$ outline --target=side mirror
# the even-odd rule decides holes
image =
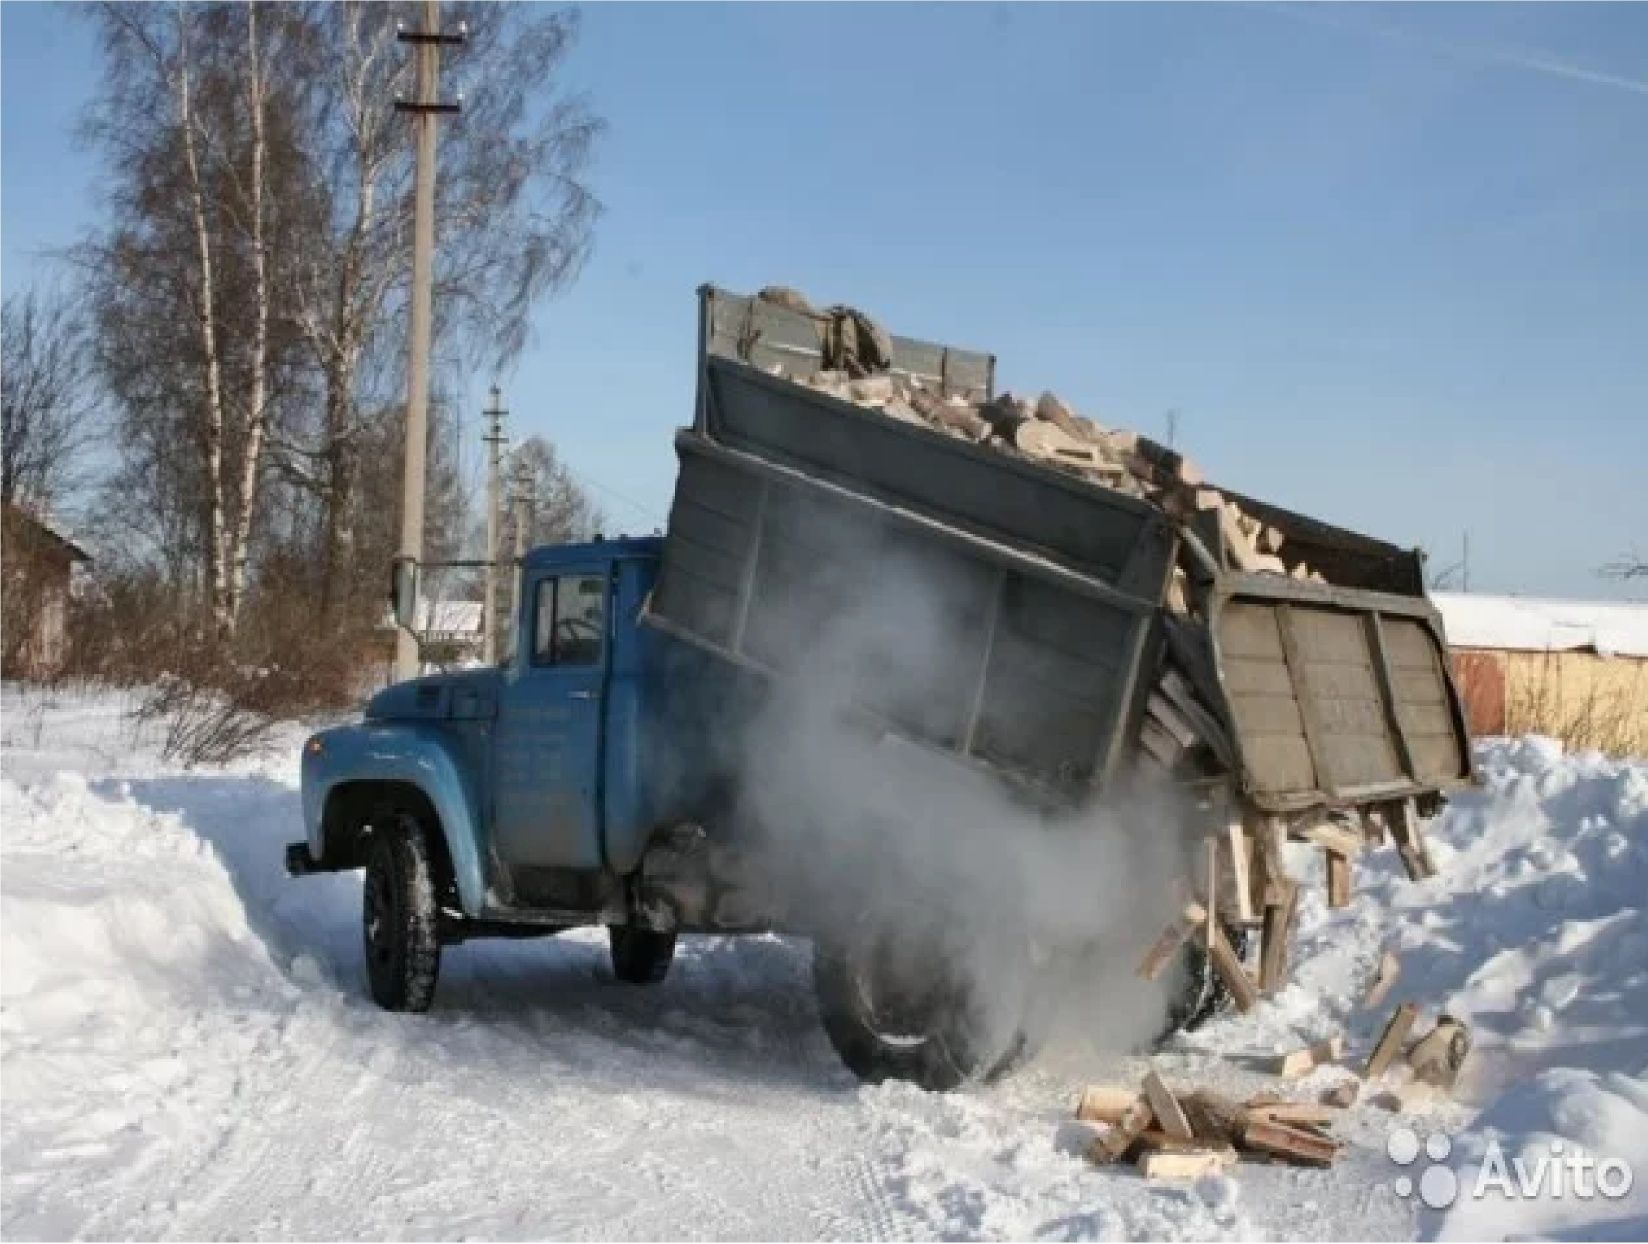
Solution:
[[[396,557],[392,565],[391,602],[395,621],[400,628],[410,631],[416,630],[419,571],[417,560],[407,557]]]

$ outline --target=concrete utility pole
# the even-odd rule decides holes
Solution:
[[[424,0],[424,27],[422,31],[398,30],[398,40],[414,45],[416,53],[416,99],[396,102],[396,110],[412,114],[416,135],[412,284],[410,301],[401,536],[397,560],[418,563],[422,560],[428,415],[429,361],[431,338],[437,121],[441,114],[457,112],[458,106],[437,101],[440,46],[464,41],[462,32],[446,35],[440,33],[438,0]],[[402,628],[397,634],[395,673],[398,681],[417,676],[421,664],[417,635]]]
[[[497,605],[497,575],[499,548],[501,492],[501,460],[502,448],[506,441],[502,428],[502,421],[507,412],[501,407],[501,394],[498,385],[493,385],[490,390],[491,402],[485,411],[488,421],[488,431],[484,439],[488,447],[488,478],[483,660],[488,666],[496,662],[501,631]]]

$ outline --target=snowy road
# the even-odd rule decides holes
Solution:
[[[1409,1238],[1450,1224],[1421,1217],[1393,1191],[1384,1142],[1392,1116],[1360,1107],[1339,1128],[1354,1148],[1332,1173],[1256,1166],[1190,1187],[1145,1185],[1131,1170],[1097,1171],[1077,1156],[1084,1132],[1067,1117],[1081,1081],[1137,1078],[1145,1062],[1065,1044],[1022,1075],[988,1090],[937,1097],[899,1085],[862,1088],[840,1067],[816,1025],[805,945],[778,939],[688,939],[666,984],[649,990],[614,983],[601,936],[466,945],[448,952],[435,1011],[422,1018],[382,1014],[362,996],[356,875],[287,880],[279,848],[299,832],[295,751],[218,772],[172,772],[127,733],[110,699],[42,700],[6,690],[4,724],[0,1125],[0,1228],[5,1235],[106,1237],[1127,1238]],[[1470,1140],[1478,1103],[1518,1136],[1536,1135],[1543,1108],[1601,1147],[1648,1134],[1644,893],[1648,888],[1648,767],[1572,761],[1503,747],[1505,774],[1438,826],[1439,851],[1453,870],[1416,895],[1383,852],[1361,871],[1357,904],[1330,917],[1315,893],[1304,905],[1299,981],[1247,1019],[1222,1021],[1155,1060],[1170,1081],[1260,1086],[1243,1060],[1346,1025],[1363,1042],[1377,1021],[1352,1010],[1381,946],[1398,947],[1414,985],[1455,1003],[1478,1027],[1482,1083],[1471,1106],[1450,1107],[1425,1122]],[[1544,1067],[1591,1078],[1533,1096],[1523,1071]],[[1648,1209],[1635,1202],[1597,1208],[1592,1221],[1629,1223]]]

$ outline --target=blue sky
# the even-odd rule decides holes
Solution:
[[[696,284],[799,286],[817,301],[854,301],[900,331],[995,351],[1004,384],[1032,394],[1049,386],[1098,419],[1161,435],[1168,409],[1178,410],[1179,442],[1215,481],[1454,560],[1469,531],[1472,589],[1587,596],[1622,593],[1594,570],[1648,536],[1648,5],[1563,5],[591,6],[568,72],[612,124],[592,177],[606,208],[592,260],[576,287],[538,312],[534,342],[505,385],[517,432],[550,436],[620,529],[643,530],[663,521],[674,475],[671,429],[690,418]],[[50,271],[43,257],[99,218],[96,168],[71,131],[98,73],[88,28],[58,8],[7,3],[0,15],[0,281],[9,292]],[[471,461],[478,461],[483,375],[471,384]]]

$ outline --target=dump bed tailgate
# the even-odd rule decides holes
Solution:
[[[1217,677],[1235,733],[1244,785],[1258,806],[1277,812],[1319,805],[1338,806],[1450,789],[1470,780],[1468,737],[1459,699],[1448,672],[1440,616],[1426,598],[1277,580],[1274,576],[1228,575],[1214,596],[1212,642]]]

